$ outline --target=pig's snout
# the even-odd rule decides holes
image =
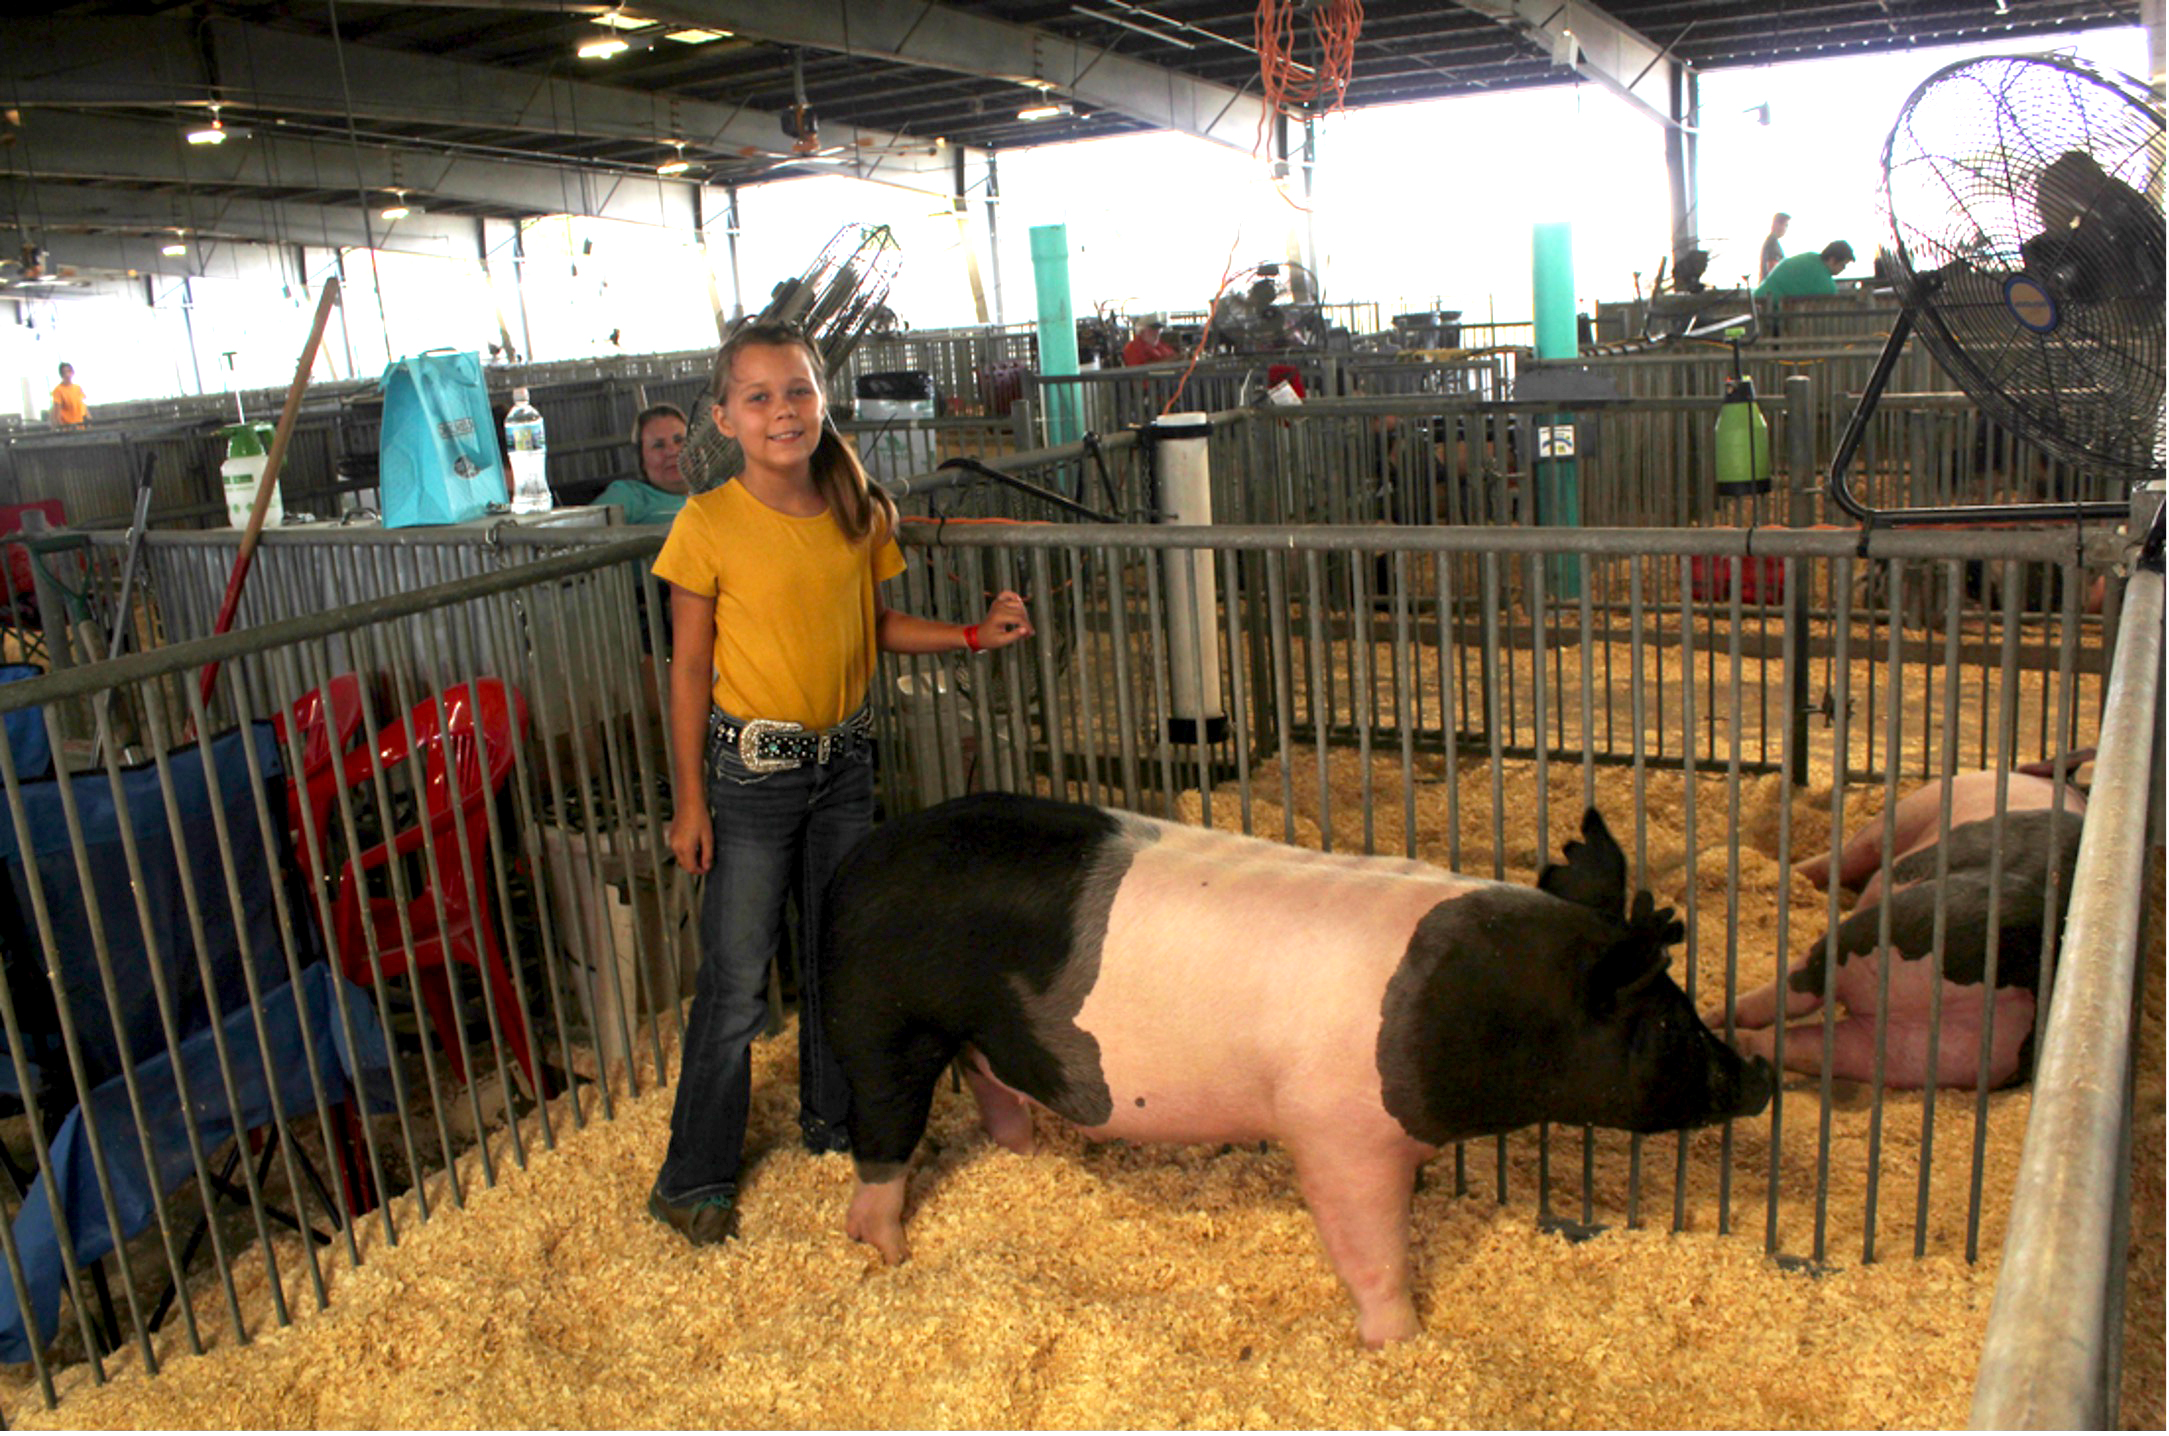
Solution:
[[[1743,1062],[1735,1096],[1724,1114],[1730,1117],[1752,1117],[1762,1112],[1770,1104],[1776,1088],[1776,1071],[1766,1059],[1758,1055]]]

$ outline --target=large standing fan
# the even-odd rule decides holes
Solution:
[[[888,226],[848,225],[838,231],[805,274],[777,284],[768,303],[748,322],[784,322],[795,326],[810,339],[822,359],[826,379],[833,386],[860,340],[894,321],[884,302],[901,264],[901,252]],[[715,430],[711,412],[717,395],[706,392],[697,406],[681,465],[693,492],[709,491],[736,474],[743,461],[738,445]]]
[[[2123,516],[2122,502],[1980,505],[1875,511],[1858,502],[1846,486],[1845,471],[1905,340],[1916,325],[1933,356],[1988,417],[2049,455],[2098,476],[2135,483],[2161,475],[2164,463],[2164,121],[2141,82],[2061,56],[1972,59],[1937,70],[1908,98],[1884,147],[1884,205],[1894,246],[1884,264],[1903,311],[1841,442],[1829,476],[1832,499],[1863,522],[1884,524]]]

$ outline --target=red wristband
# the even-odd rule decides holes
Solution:
[[[968,650],[973,653],[978,653],[983,651],[979,637],[980,625],[972,624],[964,627],[963,636]]]

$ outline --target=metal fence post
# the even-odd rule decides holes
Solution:
[[[1787,625],[1798,638],[1786,649],[1787,689],[1794,697],[1787,720],[1791,726],[1789,785],[1804,786],[1808,780],[1808,746],[1810,637],[1809,567],[1796,564],[1787,599]],[[1815,461],[1814,416],[1809,379],[1804,375],[1789,375],[1785,381],[1790,502],[1789,524],[1798,530],[1814,524],[1814,487],[1820,477]]]
[[[1029,393],[1016,401],[1011,410],[1012,423],[1018,449],[1033,450],[1041,444],[1040,431],[1036,416],[1036,396]],[[1027,384],[1032,382],[1027,375]]]

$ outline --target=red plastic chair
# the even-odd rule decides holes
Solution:
[[[4,578],[6,590],[0,597],[0,608],[10,599],[17,604],[34,605],[36,596],[31,557],[26,546],[20,543],[10,543],[0,546],[5,555],[5,566],[0,568],[0,578]],[[33,511],[43,514],[51,528],[65,527],[67,522],[63,500],[46,499],[26,503],[0,506],[0,535],[15,534],[21,530],[23,515]]]
[[[410,751],[420,756],[424,781],[413,822],[340,866],[333,906],[334,943],[345,976],[366,987],[376,980],[371,948],[385,977],[413,972],[455,1080],[467,1081],[444,964],[450,959],[478,969],[487,983],[502,1034],[536,1093],[544,1092],[529,1044],[526,1016],[520,1007],[497,933],[493,878],[488,859],[487,807],[512,770],[514,745],[529,731],[524,696],[498,679],[484,679],[445,690],[442,731],[434,701],[426,700],[377,736],[376,754],[389,782],[405,781]],[[411,854],[417,867],[433,849],[434,865],[410,892],[404,915],[413,938],[411,950],[403,942],[398,898],[370,893],[367,875]],[[339,781],[355,791],[357,811],[374,794],[369,749],[347,756]],[[472,902],[462,847],[473,857]]]
[[[326,837],[325,819],[339,784],[338,760],[346,753],[363,719],[360,678],[354,673],[342,673],[329,681],[328,722],[324,688],[313,687],[288,710],[275,715],[271,721],[283,757],[287,751],[289,724],[300,737],[303,748],[299,773],[288,780],[288,827],[296,859],[313,868],[304,833],[304,821],[316,835],[320,853]]]
[[[0,625],[15,630],[19,651],[25,659],[47,660],[42,617],[39,612],[31,552],[23,542],[0,543]],[[20,533],[25,513],[36,512],[45,516],[49,528],[65,527],[67,521],[63,502],[56,498],[0,507],[0,536]],[[71,583],[83,560],[80,554],[72,556],[76,569],[71,572]],[[48,556],[47,563],[57,569],[64,561],[57,556]]]

